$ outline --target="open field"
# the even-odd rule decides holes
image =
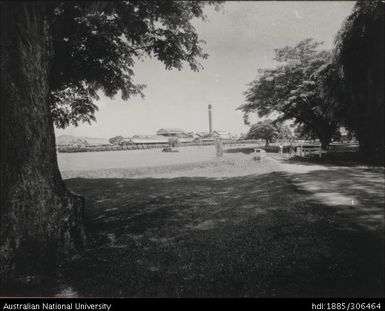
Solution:
[[[88,237],[88,244],[84,254],[63,266],[59,283],[46,290],[48,295],[68,296],[115,297],[378,297],[384,294],[384,214],[381,197],[377,192],[375,201],[365,194],[368,187],[361,187],[357,195],[362,197],[363,204],[355,206],[339,202],[333,205],[320,200],[309,192],[299,189],[294,181],[297,176],[313,187],[314,178],[322,177],[329,184],[333,182],[326,172],[331,169],[321,165],[281,163],[270,156],[259,162],[252,159],[251,149],[244,148],[225,153],[223,158],[216,159],[213,149],[182,150],[178,153],[155,153],[151,150],[132,152],[103,165],[101,170],[90,169],[102,160],[71,162],[78,170],[61,172],[69,189],[87,198],[85,214]],[[337,191],[339,183],[346,172],[340,169],[335,175],[333,191]],[[374,191],[379,192],[384,187],[370,176],[363,175],[367,183],[374,182]],[[349,175],[359,181],[361,172]],[[109,162],[110,158],[104,156],[104,161]],[[350,195],[344,186],[345,195]],[[101,153],[87,153],[93,156]]]
[[[93,178],[100,178],[117,177],[121,178],[134,177],[167,177],[190,176],[198,176],[225,177],[252,174],[261,170],[269,171],[263,166],[250,165],[252,158],[249,153],[238,152],[234,153],[230,152],[224,154],[223,158],[217,158],[215,152],[214,146],[205,146],[203,147],[185,147],[176,149],[180,152],[163,152],[159,149],[90,153],[78,153],[58,154],[59,167],[62,173],[63,179],[76,177]],[[239,150],[235,148],[227,148],[228,151]],[[247,150],[252,150],[254,145],[250,145]]]
[[[71,170],[75,171],[86,170],[94,170],[116,168],[125,168],[152,167],[179,164],[197,163],[209,160],[215,160],[215,146],[203,146],[201,147],[181,147],[176,149],[180,152],[170,153],[162,152],[161,149],[129,150],[123,151],[111,151],[92,153],[58,153],[58,157],[59,167],[61,171],[67,171]],[[248,145],[252,147],[256,145]]]

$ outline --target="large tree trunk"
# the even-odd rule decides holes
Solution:
[[[359,36],[350,29],[349,37],[353,35],[354,53],[347,50],[342,54],[342,64],[345,78],[350,91],[350,96],[349,115],[348,120],[358,139],[360,144],[360,151],[364,160],[371,161],[384,164],[384,148],[385,142],[384,119],[384,39],[385,32],[384,27],[384,3],[378,2],[367,2],[360,2],[362,9],[361,16],[356,26],[361,28],[362,35]]]
[[[372,32],[373,37],[371,40],[372,45],[367,48],[370,54],[371,61],[366,69],[366,80],[367,86],[365,99],[360,103],[364,110],[362,114],[363,120],[360,130],[360,150],[365,159],[371,160],[384,163],[384,148],[385,142],[384,119],[384,33],[384,21],[383,10],[381,10],[380,18]]]
[[[60,261],[82,248],[84,239],[84,232],[82,222],[83,199],[70,193],[64,186],[58,167],[56,155],[54,130],[47,99],[49,89],[48,82],[50,51],[50,39],[45,2],[1,2],[1,207],[0,278],[4,280],[15,275],[24,275],[43,274]]]
[[[329,147],[332,137],[332,134],[330,130],[331,129],[326,129],[319,135],[319,139],[321,143],[321,146],[322,150],[327,150]]]
[[[321,143],[321,147],[323,150],[327,150],[332,140],[333,134],[336,132],[337,128],[337,124],[330,122],[326,120],[321,120],[321,122],[320,120],[315,128],[314,126],[314,128]]]

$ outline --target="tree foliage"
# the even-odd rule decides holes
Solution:
[[[316,134],[312,129],[308,127],[304,124],[305,125],[298,124],[294,129],[294,135],[296,139],[313,140],[317,139],[317,135]]]
[[[384,133],[384,16],[384,1],[374,0],[372,1],[358,1],[351,14],[345,21],[336,38],[335,43],[334,56],[331,62],[320,73],[323,95],[327,99],[336,118],[341,119],[344,126],[355,133],[360,143],[360,149],[367,155],[379,154],[383,161],[385,140]]]
[[[292,139],[293,137],[292,131],[290,130],[289,126],[283,123],[280,122],[274,123],[277,130],[277,139],[283,141],[288,141]]]
[[[264,139],[267,147],[271,141],[272,142],[278,135],[278,133],[277,128],[276,128],[271,120],[263,120],[265,121],[260,121],[255,124],[252,125],[247,135],[247,139]]]
[[[169,147],[173,148],[177,147],[180,143],[180,141],[178,137],[171,137],[168,139],[168,143]]]
[[[78,1],[53,2],[49,4],[50,12],[50,27],[52,34],[52,44],[53,52],[51,65],[50,84],[51,93],[50,102],[54,122],[57,127],[64,128],[70,124],[76,125],[80,122],[90,122],[95,120],[94,113],[99,108],[92,102],[98,99],[99,89],[109,98],[119,93],[124,101],[134,95],[142,95],[143,85],[134,83],[134,61],[149,57],[153,57],[164,63],[166,69],[180,69],[187,63],[193,71],[197,71],[202,67],[197,59],[207,57],[201,46],[204,42],[198,38],[198,34],[190,22],[194,18],[204,19],[203,8],[206,4],[219,4],[213,1],[163,1],[141,0],[139,1],[118,1],[114,2]]]
[[[293,120],[296,125],[300,125],[316,133],[325,148],[330,141],[332,134],[337,128],[338,122],[332,118],[332,114],[322,97],[317,73],[330,62],[331,54],[329,51],[320,50],[319,48],[322,43],[311,39],[307,39],[302,41],[294,47],[287,46],[283,48],[274,50],[276,55],[274,59],[280,64],[274,68],[262,70],[258,78],[249,84],[249,88],[245,93],[246,99],[246,103],[237,109],[244,111],[244,118],[247,123],[249,113],[257,112],[260,117],[268,116],[274,113],[279,115],[276,121]]]
[[[116,136],[111,138],[110,137],[109,142],[114,145],[118,144],[123,141],[124,137],[123,139],[123,136]]]

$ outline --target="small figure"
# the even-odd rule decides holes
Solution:
[[[294,148],[292,142],[290,142],[289,151],[289,157],[293,157],[294,153],[295,153]]]
[[[222,157],[223,155],[223,145],[222,141],[220,137],[217,137],[215,142],[216,154],[217,157]]]
[[[279,145],[279,154],[282,155],[283,153],[283,145],[281,142]]]

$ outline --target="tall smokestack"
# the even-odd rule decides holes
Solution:
[[[212,110],[211,112],[212,105],[210,104],[208,105],[209,115],[209,131],[211,135],[212,133]]]

